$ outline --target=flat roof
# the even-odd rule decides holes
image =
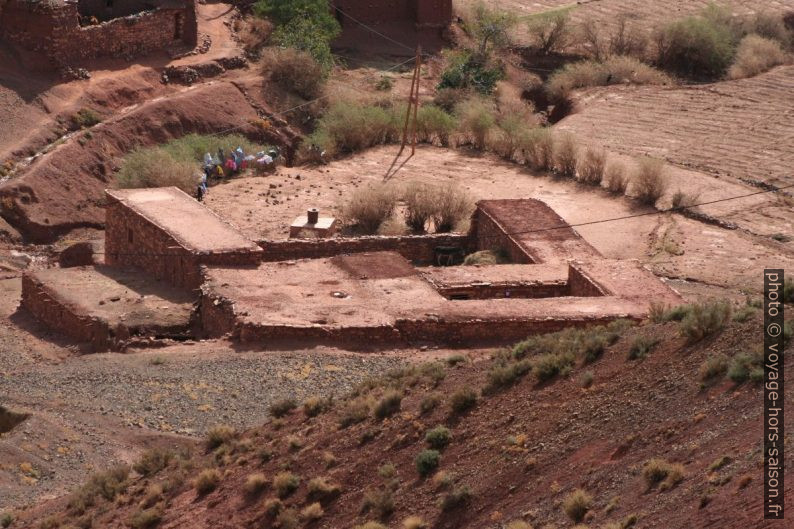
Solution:
[[[159,188],[123,189],[105,190],[108,195],[144,217],[168,234],[187,250],[195,252],[217,252],[247,250],[252,251],[261,251],[260,247],[203,205],[176,187]]]
[[[545,203],[536,199],[503,199],[499,200],[484,200],[477,203],[478,207],[500,225],[503,230],[538,263],[557,262],[579,258],[600,257],[600,253],[584,239],[561,217]]]

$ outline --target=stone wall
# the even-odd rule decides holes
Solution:
[[[52,295],[43,285],[27,274],[22,277],[22,288],[21,305],[40,321],[52,329],[69,337],[78,342],[91,344],[93,350],[104,350],[108,348],[111,331],[105,323],[77,311]]]
[[[595,297],[606,296],[610,294],[607,290],[594,281],[591,277],[578,266],[573,264],[569,266],[569,274],[568,279],[569,293],[568,295],[576,297]]]
[[[269,262],[302,259],[310,259],[330,257],[346,254],[368,252],[393,251],[398,253],[415,264],[435,264],[435,249],[439,247],[459,247],[466,253],[476,250],[472,246],[472,241],[469,235],[455,234],[436,234],[434,235],[386,237],[380,236],[349,238],[311,239],[295,239],[284,241],[258,241],[264,252],[262,261]]]
[[[72,65],[102,57],[118,57],[131,58],[167,48],[176,44],[195,46],[198,40],[196,10],[192,0],[186,1],[186,7],[163,7],[107,21],[97,25],[80,27],[78,6],[73,3],[32,2],[25,0],[9,0],[0,12],[0,37],[7,41],[32,51],[45,53],[58,65]]]
[[[149,272],[156,278],[164,280],[176,286],[193,290],[199,288],[203,281],[200,265],[256,266],[261,260],[261,251],[192,252],[182,246],[178,241],[157,225],[109,196],[106,211],[105,254],[105,264],[113,266],[138,268]]]
[[[518,264],[533,264],[534,260],[513,237],[507,234],[505,229],[500,225],[496,219],[480,208],[478,208],[473,215],[471,225],[471,231],[474,235],[477,249],[498,251],[503,250],[508,254],[511,262]]]
[[[497,299],[532,299],[569,296],[569,285],[563,281],[551,283],[497,283],[476,284],[447,287],[433,285],[440,294],[448,299],[457,300],[467,299],[472,300]]]

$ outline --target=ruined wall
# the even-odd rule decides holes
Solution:
[[[78,11],[81,16],[86,17],[94,16],[101,21],[105,21],[116,18],[120,18],[139,13],[152,10],[159,6],[164,2],[156,0],[78,0]]]
[[[159,226],[111,197],[107,196],[108,204],[106,210],[105,255],[105,264],[120,267],[133,267],[141,269],[176,286],[192,290],[199,288],[203,280],[200,266],[205,265],[254,266],[261,261],[261,252],[247,250],[235,251],[194,253],[185,248],[175,239]]]
[[[344,254],[368,252],[395,251],[413,263],[424,264],[433,264],[435,257],[435,249],[444,246],[460,247],[467,252],[473,251],[472,242],[468,235],[454,234],[438,234],[436,235],[384,237],[379,236],[350,238],[310,239],[295,239],[284,241],[261,241],[257,243],[264,249],[263,262],[270,262],[299,259],[331,257]]]
[[[29,50],[44,53],[59,65],[74,64],[101,57],[134,57],[179,44],[195,46],[197,42],[197,24],[195,4],[192,0],[185,1],[185,7],[161,8],[110,20],[97,25],[81,27],[79,21],[78,5],[72,3],[66,4],[20,0],[9,0],[0,13],[0,38]]]
[[[39,282],[26,273],[22,279],[22,288],[21,305],[40,321],[52,329],[69,337],[78,342],[90,343],[94,350],[104,350],[108,348],[111,331],[104,322],[81,313],[55,297]]]
[[[416,21],[419,26],[428,28],[439,27],[445,27],[451,23],[453,10],[452,4],[452,0],[415,0],[416,4]]]
[[[610,294],[606,289],[599,285],[585,272],[578,266],[572,264],[569,268],[568,284],[569,286],[570,296],[579,297],[594,297],[605,296]]]
[[[503,250],[507,252],[512,262],[518,264],[531,264],[535,262],[525,251],[514,238],[506,234],[504,228],[490,215],[478,207],[472,218],[471,229],[478,250],[491,250],[496,251]]]
[[[529,284],[523,283],[507,284],[503,283],[497,284],[475,284],[450,287],[434,286],[439,293],[448,299],[459,300],[468,299],[473,300],[496,299],[533,299],[569,296],[569,285],[563,281],[558,283],[547,283]]]

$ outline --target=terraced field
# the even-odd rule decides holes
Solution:
[[[729,176],[744,180],[757,180],[778,186],[794,185],[794,176],[790,171],[794,164],[794,108],[791,97],[794,92],[794,66],[786,66],[751,79],[680,88],[653,88],[596,90],[583,96],[580,102],[580,111],[562,121],[558,126],[602,144],[610,151],[631,155],[651,155],[664,158],[672,164],[691,168],[717,176]]]
[[[524,15],[529,15],[553,9],[568,7],[575,7],[572,14],[573,21],[577,23],[592,19],[602,28],[612,25],[622,16],[627,16],[641,29],[652,29],[662,22],[696,13],[710,4],[712,0],[674,0],[658,1],[636,0],[582,0],[578,2],[567,0],[491,0],[488,5]],[[737,14],[747,14],[761,11],[776,13],[794,10],[794,0],[766,0],[762,3],[755,0],[722,0],[717,3],[727,7]],[[459,10],[475,3],[478,0],[456,0],[456,5]],[[527,37],[522,27],[518,33],[520,41]]]

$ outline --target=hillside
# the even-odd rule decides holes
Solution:
[[[149,527],[145,519],[162,519],[161,528],[303,527],[346,528],[378,519],[387,527],[424,527],[400,522],[413,515],[435,528],[566,527],[574,525],[564,511],[571,492],[582,488],[591,498],[582,508],[583,527],[745,528],[781,527],[760,522],[760,449],[757,432],[761,429],[760,386],[752,382],[734,383],[722,374],[704,380],[704,361],[716,357],[733,357],[729,375],[739,381],[736,356],[758,350],[759,313],[749,308],[720,334],[690,346],[678,333],[681,323],[671,322],[618,330],[617,341],[589,364],[580,356],[571,372],[540,383],[543,362],[530,352],[531,372],[512,382],[498,359],[456,357],[399,370],[361,385],[353,396],[329,404],[319,399],[302,408],[270,407],[284,417],[239,434],[221,428],[211,431],[206,444],[196,444],[189,455],[176,456],[176,452],[149,452],[120,485],[105,477],[69,497],[20,515],[18,527]],[[589,330],[572,342],[570,332],[525,344],[525,350],[540,342],[565,354],[610,336],[603,330]],[[426,477],[419,477],[415,457],[428,447],[427,431],[445,425],[431,436],[441,455],[437,470],[428,462]],[[648,485],[646,462],[659,458],[673,465],[671,478]],[[658,342],[644,358],[629,360],[632,345]],[[467,390],[477,397],[471,409],[465,410]],[[101,498],[95,484],[101,483],[111,503]],[[530,525],[506,524],[521,519]],[[794,491],[788,485],[788,507]]]

